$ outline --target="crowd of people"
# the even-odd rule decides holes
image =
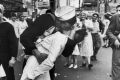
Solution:
[[[83,11],[76,15],[76,11],[74,7],[68,6],[58,7],[53,13],[50,9],[41,11],[42,13],[36,16],[34,20],[30,17],[25,16],[20,14],[19,18],[14,12],[9,19],[3,16],[4,11],[4,7],[1,3],[0,6],[0,69],[2,73],[0,71],[0,80],[15,80],[14,71],[13,67],[16,62],[17,61],[21,61],[21,57],[22,58],[24,59],[23,66],[23,70],[22,75],[20,80],[55,80],[55,74],[54,76],[55,68],[55,62],[57,58],[61,55],[62,55],[66,58],[66,62],[64,66],[68,67],[69,68],[78,69],[78,65],[77,61],[79,55],[82,59],[82,63],[80,67],[87,67],[90,71],[94,65],[93,65],[92,61],[97,61],[97,54],[98,54],[101,47],[112,47],[113,51],[112,72],[112,73],[111,77],[115,80],[119,80],[120,78],[120,66],[119,51],[120,41],[119,43],[120,36],[119,31],[120,33],[119,23],[120,5],[116,6],[117,12],[115,15],[108,13],[101,17],[98,12],[97,14],[96,12],[91,15],[90,15]]]

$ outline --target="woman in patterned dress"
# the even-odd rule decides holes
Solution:
[[[88,67],[89,71],[91,69],[93,65],[91,63],[91,59],[90,59],[93,54],[93,42],[92,38],[91,33],[93,26],[92,21],[90,20],[85,20],[85,23],[84,24],[87,30],[87,35],[81,43],[81,47],[79,47],[80,49],[80,56],[82,56],[83,60],[82,64],[82,68],[84,66],[86,66],[86,60],[87,58]]]

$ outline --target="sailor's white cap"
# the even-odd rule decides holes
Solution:
[[[69,6],[62,6],[64,7],[60,7],[55,10],[55,16],[59,18],[59,20],[64,21],[68,20],[74,17],[75,15],[75,7]]]

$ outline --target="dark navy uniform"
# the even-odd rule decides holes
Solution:
[[[7,22],[2,22],[4,23],[0,23],[0,64],[2,64],[4,68],[7,78],[7,79],[11,80],[15,80],[14,77],[15,79],[13,67],[11,67],[9,66],[9,62],[11,58],[12,57],[16,57],[17,55],[18,46],[17,48],[18,44],[17,46],[17,40],[14,30],[13,26]]]

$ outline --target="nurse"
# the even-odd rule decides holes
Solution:
[[[76,44],[82,40],[83,38],[78,37],[80,36],[74,37],[77,33],[75,32],[73,32],[74,26],[75,22],[76,24],[75,8],[70,6],[63,6],[65,7],[60,7],[57,9],[56,9],[55,13],[56,19],[56,23],[57,31],[55,33],[48,36],[43,39],[42,39],[40,43],[36,45],[37,49],[37,50],[39,54],[34,53],[34,56],[29,57],[29,58],[23,71],[23,73],[21,79],[22,80],[31,80],[29,79],[36,80],[50,80],[49,70],[52,69],[57,58],[61,55],[65,56],[66,57],[67,57],[72,54],[73,51]],[[78,32],[79,34],[79,31]]]

